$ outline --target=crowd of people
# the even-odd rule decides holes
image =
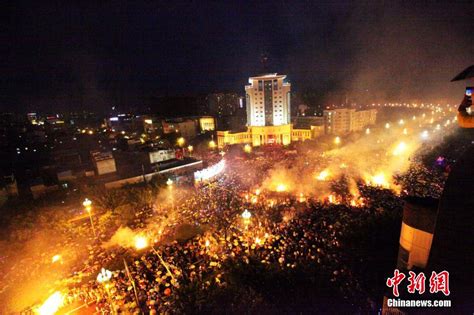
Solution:
[[[83,270],[83,274],[90,274],[91,278],[79,288],[79,292],[96,292],[84,300],[90,302],[92,296],[98,309],[107,312],[119,311],[127,313],[139,311],[153,313],[173,313],[193,309],[197,312],[203,307],[209,307],[210,301],[202,302],[190,297],[233,285],[231,276],[237,265],[258,264],[270,274],[299,273],[318,277],[318,283],[325,282],[327,286],[337,291],[341,299],[364,310],[374,310],[377,304],[366,291],[367,285],[353,269],[355,265],[346,244],[354,229],[364,226],[364,222],[375,216],[387,214],[400,216],[402,204],[401,199],[389,190],[359,184],[360,197],[367,201],[362,205],[352,206],[346,202],[334,203],[311,196],[302,199],[297,195],[287,192],[258,191],[253,189],[255,181],[242,183],[242,170],[251,164],[264,174],[268,163],[251,158],[233,160],[234,165],[241,166],[228,170],[213,181],[180,192],[178,188],[174,191],[172,204],[158,205],[151,216],[149,211],[137,212],[137,227],[144,227],[154,247],[140,250],[115,247],[105,250],[98,245],[92,256],[91,269]],[[183,222],[198,228],[197,234],[186,239],[173,240],[172,235]],[[97,283],[93,275],[98,273],[102,267],[115,268],[106,293],[103,285]],[[118,268],[112,262],[119,260]],[[249,217],[244,216],[244,212],[249,212]]]
[[[337,156],[326,155],[297,147],[289,149],[270,147],[250,153],[226,154],[226,170],[211,180],[192,187],[167,186],[154,205],[134,210],[134,218],[127,223],[134,235],[142,235],[148,241],[145,246],[135,247],[118,243],[103,245],[114,236],[115,230],[98,230],[99,238],[90,236],[86,257],[70,267],[70,274],[57,285],[64,292],[66,304],[87,303],[103,313],[182,313],[221,312],[240,303],[235,298],[242,298],[248,308],[273,305],[298,309],[314,302],[285,297],[272,283],[285,280],[285,284],[320,295],[331,310],[345,307],[362,311],[376,311],[382,301],[383,281],[374,285],[375,279],[382,280],[385,271],[394,268],[404,195],[413,195],[439,197],[453,160],[440,157],[426,164],[421,157],[413,158],[407,171],[396,175],[394,179],[397,189],[367,182],[362,178],[354,178],[350,163]],[[294,188],[296,180],[335,164],[341,171],[320,182],[314,180],[315,189]],[[280,189],[266,182],[275,175],[275,170],[287,170],[274,178],[284,178],[286,174],[296,174],[296,179],[290,180]],[[217,302],[227,290],[241,290],[245,292],[228,300]],[[98,283],[97,276],[103,268],[113,271],[109,280]],[[394,229],[394,233],[376,234],[386,228]],[[374,257],[389,255],[376,262]]]

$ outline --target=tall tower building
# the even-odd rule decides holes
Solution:
[[[243,144],[251,144],[252,146],[271,145],[287,145],[294,141],[303,141],[311,139],[318,133],[318,129],[311,127],[307,129],[295,129],[291,123],[290,99],[291,85],[286,79],[286,75],[279,75],[276,73],[270,73],[249,78],[249,84],[245,86],[246,98],[247,124],[247,130],[243,131],[221,130],[217,132],[218,147],[223,148],[228,145]]]
[[[249,78],[249,85],[245,85],[247,109],[247,126],[277,126],[290,124],[290,100],[291,84],[286,81],[286,75],[279,75],[276,73],[273,73]]]

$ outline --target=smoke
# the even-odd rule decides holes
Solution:
[[[434,146],[454,129],[450,128],[454,115],[447,110],[440,116],[431,115],[431,109],[423,116],[419,110],[407,111],[399,111],[397,116],[393,115],[390,120],[381,116],[377,125],[346,137],[339,137],[340,143],[335,144],[335,136],[330,136],[318,138],[317,142],[305,145],[306,150],[300,150],[298,157],[274,165],[268,172],[262,183],[261,188],[271,191],[285,191],[296,195],[301,193],[319,198],[323,198],[334,192],[336,186],[347,182],[347,190],[354,196],[358,195],[357,182],[375,186],[389,188],[398,193],[400,189],[393,180],[394,175],[402,174],[407,171],[413,160],[417,158],[426,149]],[[323,144],[328,148],[324,151],[316,147]],[[404,119],[400,119],[400,115],[405,115]]]
[[[137,235],[140,235],[138,233],[133,231],[128,227],[120,227],[114,234],[110,239],[110,240],[103,244],[103,248],[108,248],[114,246],[118,246],[126,248],[130,248],[134,247],[135,243],[135,239]]]
[[[474,11],[472,6],[460,4],[407,4],[400,2],[392,2],[388,5],[384,3],[379,5],[354,6],[347,21],[347,29],[351,36],[351,44],[354,54],[350,68],[354,75],[348,84],[350,100],[362,102],[410,101],[455,102],[462,96],[460,86],[449,82],[455,75],[473,62],[474,51],[472,46],[473,34],[467,30],[472,29],[472,15]]]

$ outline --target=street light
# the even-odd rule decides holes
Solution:
[[[97,277],[97,281],[100,283],[104,283],[109,281],[110,280],[112,276],[112,272],[109,270],[102,268],[101,267],[101,272],[99,273]]]
[[[189,153],[192,154],[193,150],[193,146],[191,145],[190,144],[187,148]]]
[[[334,141],[335,144],[338,145],[341,143],[341,140],[339,136],[337,136]]]
[[[93,232],[95,238],[98,238],[97,237],[93,221],[91,213],[92,207],[92,201],[87,198],[85,198],[82,204],[84,204],[83,205],[89,216],[91,225]]]
[[[184,145],[185,141],[186,140],[182,137],[181,137],[177,139],[177,144],[181,147]]]
[[[209,143],[209,148],[211,149],[215,149],[216,148],[216,144],[214,140],[211,140]]]
[[[246,208],[243,213],[241,215],[244,220],[249,220],[251,218],[251,214]]]
[[[170,192],[170,196],[171,204],[172,208],[174,208],[174,200],[172,192],[173,179],[172,181],[171,178],[167,178],[169,179],[166,182],[166,183],[168,187]]]
[[[252,146],[251,146],[248,144],[247,143],[244,147],[244,151],[247,153],[251,153],[252,151]]]
[[[101,270],[96,279],[98,283],[104,284],[105,289],[107,293],[108,298],[111,305],[112,306],[113,314],[117,314],[115,307],[109,288],[109,283],[108,283],[112,277],[112,273],[111,271],[104,268],[101,268]]]

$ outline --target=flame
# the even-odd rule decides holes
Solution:
[[[41,315],[51,315],[55,314],[64,303],[64,296],[61,292],[57,291],[50,296],[48,298],[42,305],[38,308],[37,313]]]
[[[281,183],[277,185],[276,190],[278,192],[283,192],[287,190],[287,186],[284,184]]]
[[[372,176],[368,179],[366,181],[367,184],[370,185],[387,188],[389,188],[390,185],[386,178],[386,175],[382,172],[381,172],[377,174],[373,176]]]
[[[395,157],[396,156],[403,154],[406,151],[407,147],[406,143],[404,142],[400,142],[395,148],[392,153]]]
[[[328,170],[324,170],[319,173],[319,175],[315,178],[320,181],[324,181],[328,179],[328,177],[330,174]]]
[[[299,196],[299,202],[305,202],[306,200],[306,199],[303,193],[300,193]]]
[[[139,250],[147,247],[148,246],[148,242],[147,238],[141,235],[137,235],[136,237],[135,235],[135,244],[134,244],[136,249]]]
[[[52,258],[52,263],[54,263],[60,260],[61,259],[61,255],[57,254],[58,255],[54,255]]]

